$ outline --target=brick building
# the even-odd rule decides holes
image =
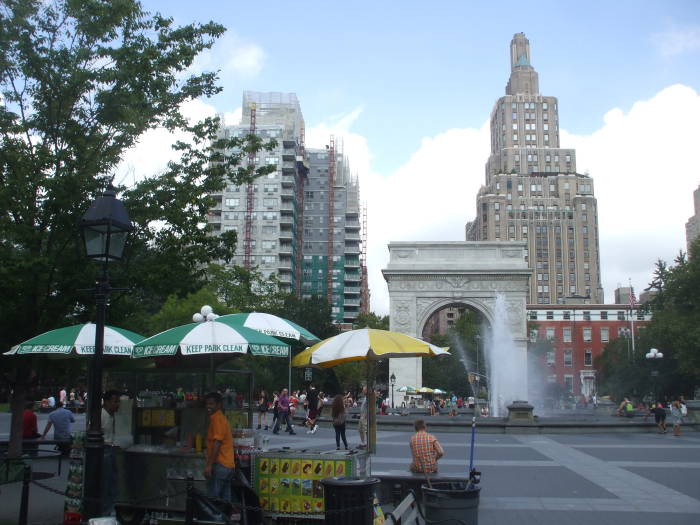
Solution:
[[[636,335],[651,319],[652,315],[622,304],[594,305],[589,304],[578,304],[574,305],[550,305],[545,308],[540,305],[529,305],[527,309],[528,317],[529,345],[541,344],[545,350],[540,360],[544,378],[548,383],[558,383],[573,394],[590,396],[597,391],[594,359],[601,354],[608,342],[620,337],[627,338],[630,353],[634,351],[645,353],[649,349],[633,348],[632,331]]]

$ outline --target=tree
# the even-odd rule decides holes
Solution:
[[[0,109],[0,273],[0,351],[51,328],[91,319],[93,295],[80,290],[92,286],[98,268],[85,261],[75,225],[96,194],[111,182],[110,172],[144,131],[159,126],[187,131],[192,140],[174,144],[179,156],[162,175],[149,178],[124,194],[125,204],[136,225],[125,262],[112,268],[112,280],[133,286],[133,292],[112,297],[108,321],[127,327],[138,326],[145,315],[156,312],[169,294],[185,295],[198,290],[207,279],[203,269],[212,260],[230,260],[235,250],[235,234],[212,236],[206,226],[206,212],[214,202],[207,194],[223,187],[227,180],[242,184],[269,170],[237,167],[243,155],[267,146],[255,138],[229,139],[217,135],[219,124],[216,118],[189,124],[178,110],[183,102],[219,92],[215,72],[189,76],[185,73],[198,53],[209,48],[225,29],[214,22],[175,27],[172,19],[144,12],[137,0],[54,0],[6,0],[0,8],[0,88],[5,103]],[[17,359],[6,377],[11,383],[13,412],[11,456],[18,454],[21,412],[32,359]]]
[[[363,328],[371,328],[385,330],[389,330],[390,321],[389,316],[380,316],[372,312],[363,312],[359,313],[354,323],[354,329]]]

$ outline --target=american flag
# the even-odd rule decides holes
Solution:
[[[634,290],[631,286],[630,291],[629,301],[630,309],[632,310],[636,308],[636,299],[634,291]]]

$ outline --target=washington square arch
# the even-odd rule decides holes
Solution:
[[[506,377],[489,379],[506,382],[514,397],[527,400],[526,309],[531,271],[527,266],[524,242],[481,242],[391,242],[388,246],[390,254],[389,262],[383,273],[388,286],[390,302],[390,329],[420,338],[424,328],[433,314],[448,306],[463,305],[478,312],[489,324],[509,333],[511,342],[507,351],[508,368],[515,372]],[[390,359],[390,372],[396,376],[396,385],[422,386],[422,358]],[[505,312],[496,313],[497,301]]]

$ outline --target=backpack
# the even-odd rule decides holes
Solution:
[[[625,410],[628,412],[632,412],[633,410],[633,406],[631,402],[628,402],[625,406]]]

